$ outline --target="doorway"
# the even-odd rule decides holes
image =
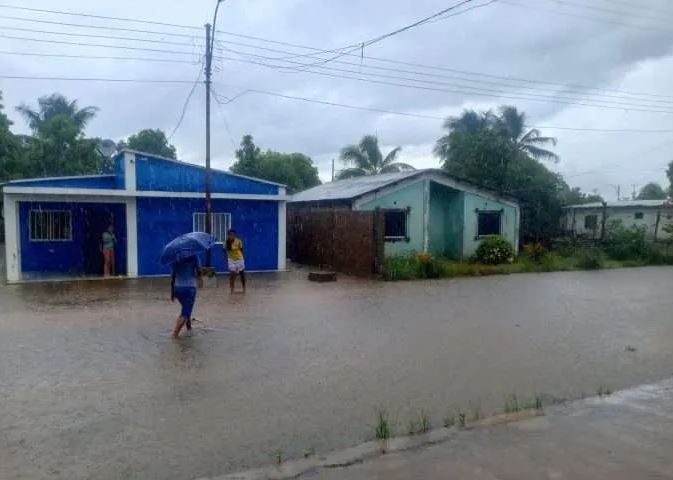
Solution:
[[[115,251],[115,275],[126,275],[126,244],[127,246],[125,204],[96,204],[81,207],[82,229],[82,245],[83,273],[87,275],[103,275],[103,260],[101,248],[102,233],[113,224],[117,241]]]

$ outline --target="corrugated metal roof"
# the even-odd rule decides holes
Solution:
[[[308,202],[332,200],[347,200],[356,198],[370,192],[392,184],[432,170],[416,170],[412,171],[368,176],[356,177],[323,184],[298,193],[292,196],[290,202]]]
[[[641,207],[645,208],[649,207],[653,208],[663,206],[673,207],[673,203],[669,200],[620,200],[618,201],[607,201],[606,204],[608,208],[634,208]],[[603,204],[600,202],[591,202],[593,203],[571,205],[565,208],[581,209],[602,208]]]

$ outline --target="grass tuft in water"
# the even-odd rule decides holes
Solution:
[[[519,412],[521,410],[521,406],[517,397],[516,394],[512,394],[505,398],[503,409],[503,413],[507,414]]]
[[[392,435],[392,431],[389,420],[388,415],[386,411],[382,409],[378,412],[377,421],[375,432],[376,439],[381,440],[385,440],[389,439]]]

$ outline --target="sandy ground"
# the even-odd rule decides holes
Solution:
[[[515,393],[521,397],[539,392],[565,397],[593,394],[600,384],[616,389],[669,377],[673,372],[673,268],[645,268],[607,271],[517,275],[427,282],[388,283],[342,278],[335,284],[313,284],[304,280],[306,272],[252,276],[248,293],[230,296],[225,288],[200,292],[194,336],[174,341],[168,337],[178,308],[168,300],[168,280],[102,281],[0,286],[0,478],[23,479],[186,479],[219,475],[270,463],[280,450],[284,458],[300,456],[307,447],[322,453],[359,443],[372,437],[376,411],[383,407],[391,413],[397,430],[404,432],[409,418],[424,408],[437,424],[447,411],[477,405],[486,413],[502,409],[504,395]]]

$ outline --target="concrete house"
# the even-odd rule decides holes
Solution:
[[[515,201],[451,176],[440,170],[430,169],[362,177],[340,180],[318,186],[291,196],[288,209],[317,209],[382,210],[384,214],[385,228],[385,256],[422,251],[451,258],[466,258],[474,254],[481,240],[488,235],[498,234],[507,239],[517,251],[518,247],[520,216],[519,206]]]
[[[102,232],[111,222],[115,227],[117,238],[116,260],[117,272],[129,277],[163,275],[169,274],[169,268],[158,261],[162,246],[175,237],[186,232],[205,230],[205,169],[199,166],[140,152],[125,150],[114,159],[114,174],[102,175],[35,179],[11,181],[3,186],[7,281],[12,282],[33,279],[69,276],[94,276],[102,274],[102,261],[99,245]],[[245,242],[247,268],[251,271],[285,270],[286,200],[284,185],[213,170],[212,175],[212,232],[221,245],[229,228],[234,227]],[[217,271],[225,271],[224,251],[219,245],[213,249],[213,265]]]
[[[673,224],[673,203],[669,200],[633,200],[629,201],[621,200],[620,201],[598,202],[585,204],[573,205],[566,207],[562,219],[562,229],[568,234],[597,239],[602,237],[603,224],[608,227],[610,223],[616,220],[621,221],[625,227],[635,226],[644,228],[646,235],[649,239],[661,239],[666,235],[662,228],[666,225]]]

